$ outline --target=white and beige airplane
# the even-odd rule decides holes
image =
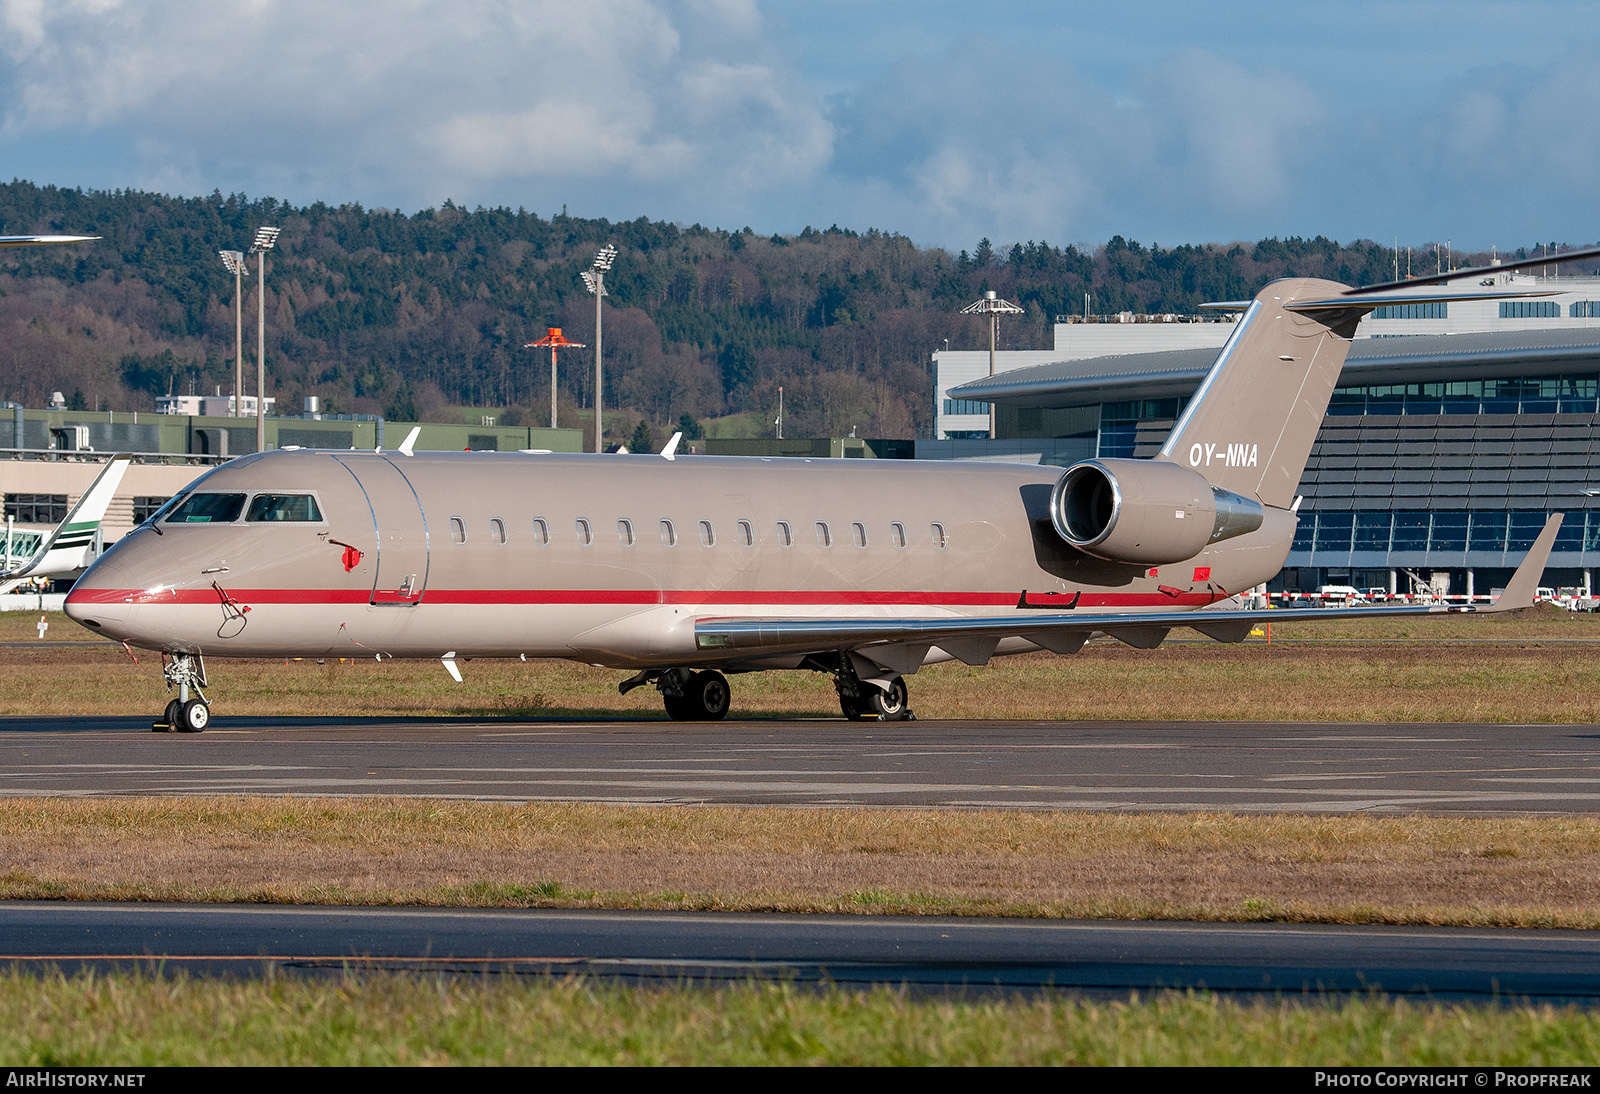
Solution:
[[[1039,649],[1071,654],[1095,634],[1149,649],[1180,625],[1222,641],[1240,641],[1265,613],[1213,607],[1278,573],[1295,536],[1297,485],[1359,319],[1384,303],[1526,295],[1510,289],[1433,289],[1438,277],[1358,289],[1318,279],[1280,279],[1245,303],[1235,332],[1154,459],[1089,459],[1067,469],[987,463],[811,460],[660,455],[280,451],[239,457],[209,472],[100,558],[67,596],[66,613],[95,632],[162,653],[166,683],[177,692],[157,726],[198,732],[209,723],[205,657],[356,656],[441,659],[455,676],[457,658],[562,658],[630,671],[622,690],[653,683],[673,719],[721,719],[731,705],[727,674],[797,668],[830,674],[847,717],[893,719],[907,715],[906,677],[938,660],[983,664],[993,656]],[[1499,599],[1489,608],[1412,607],[1273,611],[1271,619],[1502,610],[1530,605],[1561,520],[1553,516]]]
[[[131,461],[130,455],[113,455],[58,525],[43,534],[31,555],[18,566],[0,572],[0,592],[7,592],[21,582],[32,578],[65,576],[88,566],[96,537],[110,503]]]
[[[19,235],[15,236],[0,236],[0,248],[81,243],[97,240],[101,238],[97,236],[63,235]]]
[[[0,235],[0,246],[47,246],[53,243],[87,243],[91,240],[98,240],[98,235]]]

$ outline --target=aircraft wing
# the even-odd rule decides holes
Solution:
[[[1502,612],[1530,607],[1563,518],[1553,513],[1501,596],[1486,606],[1454,605],[1248,610],[1194,610],[1167,612],[1102,612],[1044,611],[993,617],[879,618],[707,618],[696,621],[696,648],[711,655],[745,653],[752,656],[851,650],[899,672],[912,671],[934,645],[970,664],[986,663],[1002,639],[1017,637],[1058,653],[1076,652],[1092,633],[1103,633],[1140,648],[1155,648],[1174,627],[1188,627],[1220,641],[1241,642],[1255,625],[1264,622]]]
[[[131,460],[131,455],[119,454],[111,457],[63,520],[44,538],[35,554],[21,567],[0,575],[0,580],[14,580],[27,577],[65,574],[84,567],[97,530]]]
[[[77,243],[97,240],[102,237],[94,236],[62,235],[24,235],[22,236],[0,236],[0,248],[42,245]]]

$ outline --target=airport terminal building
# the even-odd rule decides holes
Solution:
[[[1275,589],[1311,590],[1325,584],[1405,592],[1420,584],[1454,595],[1486,594],[1502,585],[1551,512],[1567,513],[1544,584],[1588,587],[1600,561],[1600,278],[1559,278],[1545,283],[1561,292],[1547,299],[1419,304],[1382,308],[1362,323],[1304,474],[1298,535]],[[1205,346],[1027,363],[939,391],[957,409],[996,404],[998,446],[1036,451],[1045,462],[1066,464],[1087,456],[1152,456],[1215,359],[1216,348]],[[1229,333],[1223,324],[1191,323],[1183,326]]]

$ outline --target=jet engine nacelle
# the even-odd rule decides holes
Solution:
[[[1086,553],[1105,560],[1150,565],[1170,564],[1192,558],[1209,544],[1256,530],[1264,521],[1261,503],[1215,486],[1192,470],[1165,461],[1109,458],[1083,461],[1068,468],[1052,490],[1049,510],[1055,529],[1068,543]]]

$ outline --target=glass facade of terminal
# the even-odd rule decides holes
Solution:
[[[1476,415],[1481,414],[1595,414],[1600,393],[1600,378],[1591,375],[1536,378],[1482,379],[1396,385],[1372,385],[1337,389],[1329,403],[1329,415],[1393,414],[1407,415],[1428,414]]]

